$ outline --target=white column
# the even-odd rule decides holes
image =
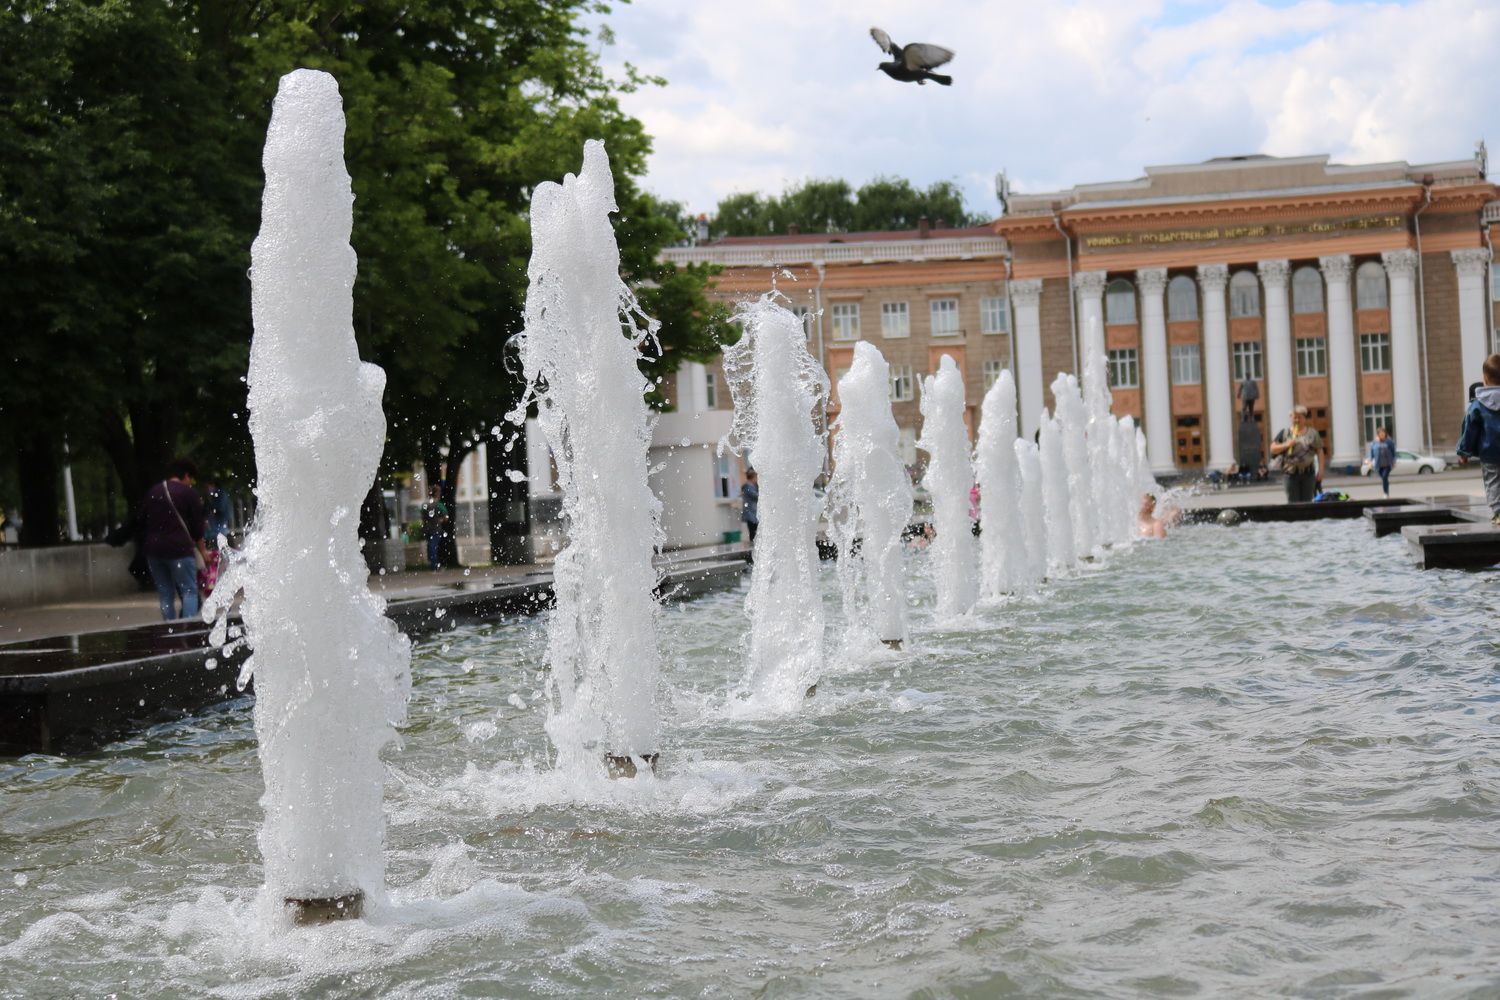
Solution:
[[[1257,269],[1263,283],[1265,304],[1265,351],[1266,415],[1268,430],[1283,427],[1296,400],[1292,358],[1290,306],[1288,295],[1290,264],[1287,260],[1258,261]]]
[[[1420,450],[1423,446],[1420,356],[1418,341],[1417,308],[1415,285],[1417,255],[1414,250],[1402,249],[1381,253],[1389,281],[1389,290],[1392,380],[1393,384],[1395,437],[1397,448]]]
[[[1079,272],[1072,277],[1078,300],[1078,318],[1082,351],[1081,363],[1086,363],[1090,348],[1104,352],[1104,331],[1103,294],[1108,279],[1105,271]]]
[[[1227,264],[1198,265],[1197,271],[1203,302],[1203,339],[1202,376],[1205,393],[1204,405],[1208,434],[1208,470],[1224,471],[1235,462],[1235,408],[1230,389],[1228,328],[1225,293],[1228,280]]]
[[[1489,352],[1487,348],[1488,336],[1485,311],[1489,306],[1486,284],[1486,276],[1491,254],[1487,247],[1451,251],[1451,255],[1457,271],[1458,283],[1458,303],[1461,347],[1462,383],[1465,387],[1480,378],[1480,369]]]
[[[1164,293],[1167,283],[1167,273],[1164,268],[1138,269],[1136,276],[1141,298],[1141,333],[1145,431],[1147,435],[1149,460],[1153,474],[1176,474],[1171,409],[1171,388],[1169,376],[1167,339],[1164,303]]]
[[[1011,280],[1009,287],[1015,314],[1015,337],[1014,348],[1022,434],[1029,441],[1038,429],[1040,412],[1044,405],[1039,302],[1042,286],[1041,279]]]
[[[1320,257],[1319,262],[1326,283],[1328,365],[1329,369],[1332,465],[1358,464],[1361,458],[1361,421],[1358,406],[1357,386],[1358,372],[1350,281],[1352,261],[1348,254]]]

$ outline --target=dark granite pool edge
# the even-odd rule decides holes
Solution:
[[[195,626],[191,632],[173,636],[177,646],[199,634],[204,644],[72,668],[0,676],[0,757],[34,753],[85,753],[129,733],[242,696],[235,682],[248,650],[242,648],[227,656],[207,644],[208,629]],[[417,638],[467,625],[532,615],[552,604],[551,576],[470,589],[434,588],[387,603],[387,615],[409,636]],[[748,565],[732,554],[707,560],[673,562],[665,569],[657,593],[663,603],[674,603],[737,586]]]

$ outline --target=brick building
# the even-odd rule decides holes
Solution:
[[[877,344],[893,367],[892,400],[910,462],[916,461],[917,381],[951,353],[965,374],[971,429],[983,392],[1005,366],[1017,375],[1023,433],[1034,432],[1041,407],[1052,405],[1048,384],[1057,371],[1077,371],[1088,337],[1108,352],[1116,412],[1134,414],[1146,432],[1152,468],[1164,475],[1224,468],[1237,461],[1246,440],[1264,445],[1295,402],[1307,405],[1329,441],[1335,466],[1356,463],[1376,425],[1388,426],[1403,449],[1452,452],[1469,385],[1493,346],[1500,287],[1491,267],[1490,226],[1500,222],[1500,188],[1486,179],[1483,150],[1474,159],[1434,164],[1331,165],[1326,157],[1225,157],[1200,164],[1148,168],[1143,178],[1012,197],[991,227],[722,239],[665,252],[673,262],[706,261],[724,266],[715,293],[730,299],[752,297],[776,285],[807,318],[810,347],[836,381],[860,338]],[[731,405],[715,366],[688,366],[677,387],[705,384],[718,409]],[[1253,423],[1239,427],[1237,387],[1247,376],[1259,389]]]

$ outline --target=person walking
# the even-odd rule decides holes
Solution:
[[[167,467],[167,478],[147,491],[141,505],[143,535],[142,548],[152,580],[157,591],[163,620],[196,617],[200,602],[197,574],[206,564],[206,552],[203,541],[204,509],[202,501],[193,486],[197,470],[190,460],[178,458]]]
[[[227,537],[231,528],[232,506],[227,492],[212,478],[206,478],[202,481],[206,496],[205,508],[206,524],[204,533],[206,542],[211,549],[217,550],[220,535]]]
[[[1395,445],[1384,426],[1376,429],[1376,437],[1369,445],[1369,457],[1372,467],[1378,474],[1381,480],[1384,496],[1390,496],[1389,477],[1395,461]]]
[[[745,475],[745,482],[740,489],[741,499],[740,520],[745,523],[748,535],[748,540],[752,547],[755,539],[758,527],[758,475],[754,469],[747,469]]]
[[[1500,354],[1491,354],[1482,365],[1483,385],[1476,390],[1464,417],[1456,450],[1461,464],[1465,465],[1477,457],[1481,464],[1486,500],[1492,511],[1492,524],[1500,526]]]
[[[1259,389],[1257,383],[1247,374],[1236,391],[1242,403],[1242,416],[1244,421],[1253,421],[1255,403],[1259,396]]]
[[[1287,503],[1311,502],[1317,492],[1319,461],[1321,455],[1322,467],[1327,468],[1327,458],[1321,434],[1308,423],[1309,412],[1306,406],[1296,405],[1289,415],[1290,427],[1278,435],[1270,448],[1272,455],[1281,457]]]
[[[445,540],[451,529],[452,520],[447,504],[442,498],[442,491],[440,485],[434,483],[429,489],[429,499],[422,509],[422,520],[428,560],[431,569],[436,570],[442,566],[445,553]]]

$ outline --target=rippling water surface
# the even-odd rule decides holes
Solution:
[[[0,767],[0,995],[442,996],[1081,997],[1192,996],[1500,997],[1500,655],[1496,576],[1417,571],[1406,564],[1399,539],[1373,540],[1359,523],[1183,528],[1166,543],[1137,546],[1031,600],[985,608],[961,623],[934,624],[925,559],[912,557],[915,649],[878,660],[844,656],[801,715],[746,719],[726,694],[742,673],[743,594],[719,595],[663,613],[667,734],[660,778],[579,784],[548,770],[539,620],[467,630],[421,644],[406,743],[388,754],[390,896],[363,922],[295,932],[280,927],[257,897],[260,778],[247,702],[153,731],[88,758],[29,757]],[[832,648],[839,625],[831,567],[824,570]]]

